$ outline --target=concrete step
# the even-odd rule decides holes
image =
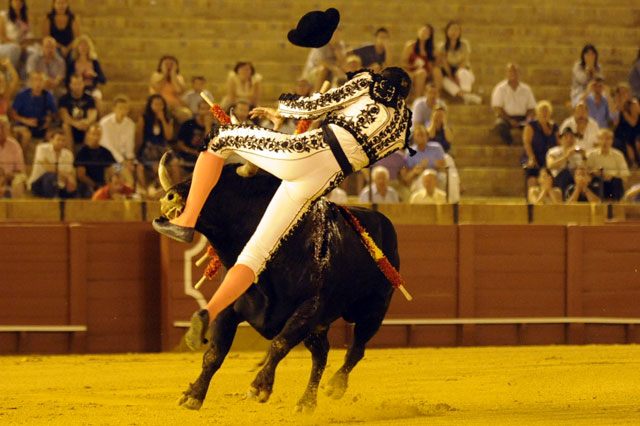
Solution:
[[[476,146],[461,146],[453,145],[451,151],[452,155],[458,168],[475,167],[513,167],[519,164],[522,148],[519,146],[488,146],[484,145]]]

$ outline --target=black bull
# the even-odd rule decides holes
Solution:
[[[326,365],[329,346],[327,335],[330,324],[340,317],[355,324],[353,338],[342,366],[328,383],[328,395],[338,400],[345,393],[349,374],[364,354],[365,345],[378,330],[387,311],[394,288],[378,268],[356,232],[346,221],[336,206],[321,199],[316,202],[297,228],[283,243],[255,283],[232,305],[219,314],[210,327],[210,345],[204,354],[202,371],[195,383],[191,384],[178,402],[189,409],[199,409],[204,401],[212,376],[220,367],[231,346],[239,323],[246,321],[271,343],[264,364],[251,385],[249,395],[265,403],[272,392],[276,367],[293,347],[302,342],[312,354],[312,371],[308,385],[296,408],[300,410],[313,410],[317,403],[318,386]],[[225,166],[219,181],[207,200],[195,228],[205,235],[216,251],[225,267],[231,267],[260,220],[280,181],[265,172],[250,178],[237,176],[234,166]],[[360,208],[350,208],[354,214],[395,268],[399,268],[397,237],[392,223],[382,213]],[[163,200],[163,211],[173,203],[182,204],[189,187],[188,181],[172,187]]]

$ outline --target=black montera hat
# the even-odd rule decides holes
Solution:
[[[325,11],[313,11],[306,14],[299,20],[296,29],[289,31],[287,38],[292,44],[303,47],[318,48],[327,44],[330,40],[339,23],[340,17],[339,11],[334,8],[330,8]]]

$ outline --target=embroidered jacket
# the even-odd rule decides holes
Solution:
[[[327,114],[324,124],[334,124],[347,130],[363,148],[371,164],[397,150],[408,146],[408,130],[411,119],[411,112],[407,107],[404,100],[397,95],[394,87],[380,76],[369,71],[363,70],[349,76],[350,80],[342,86],[323,93],[317,93],[309,97],[287,94],[280,96],[278,111],[284,117],[299,119],[314,119]]]

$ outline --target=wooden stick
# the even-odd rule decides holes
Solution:
[[[399,289],[408,301],[412,301],[413,299],[413,298],[410,294],[405,288],[403,285],[401,285],[398,287]]]
[[[199,267],[200,266],[209,258],[208,250],[200,259],[195,262],[195,265]]]
[[[327,80],[325,80],[322,85],[320,89],[320,93],[325,93],[331,87],[331,83]]]
[[[203,275],[197,283],[196,282],[195,289],[198,290],[201,285],[205,282],[207,278],[206,275],[203,274]]]
[[[207,102],[210,107],[213,107],[214,103],[212,99],[203,91],[201,93],[200,91],[200,96]]]

